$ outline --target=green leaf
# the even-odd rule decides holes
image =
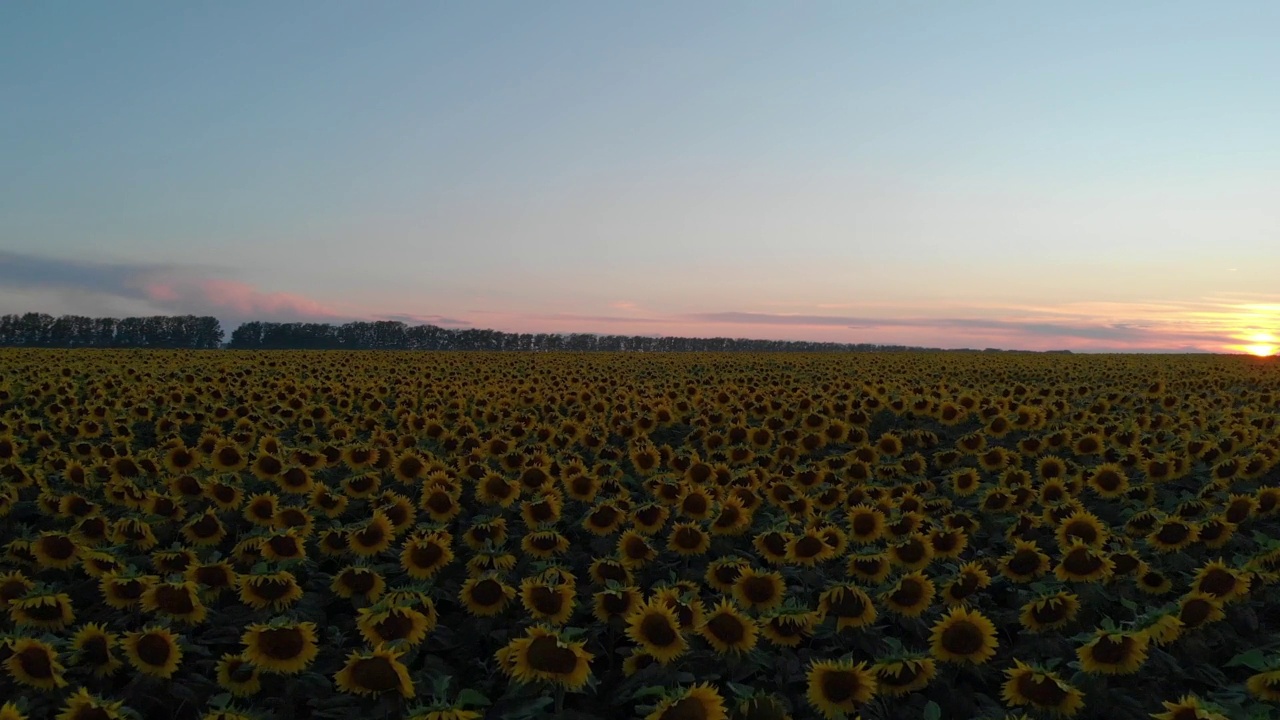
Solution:
[[[473,706],[486,706],[492,703],[483,693],[471,688],[464,688],[457,696],[456,704],[464,707]]]
[[[232,695],[229,693],[221,693],[211,697],[209,700],[209,705],[215,709],[221,709],[226,708],[232,699]]]
[[[1235,667],[1242,666],[1257,671],[1262,671],[1267,669],[1269,664],[1265,655],[1261,649],[1255,648],[1237,655],[1232,658],[1226,663],[1225,667]]]
[[[940,706],[934,701],[929,701],[924,708],[923,715],[924,720],[941,720],[942,716],[942,712]]]

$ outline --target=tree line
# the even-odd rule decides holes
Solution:
[[[167,348],[214,349],[222,345],[225,334],[217,318],[191,315],[112,318],[96,318],[74,315],[54,316],[42,313],[27,313],[22,315],[12,314],[0,316],[0,346],[73,348],[77,347],[116,348]]]
[[[454,329],[428,325],[410,325],[397,321],[355,321],[338,325],[323,323],[283,323],[252,321],[241,324],[224,344],[224,332],[217,318],[206,316],[157,316],[116,319],[66,315],[59,317],[38,313],[0,315],[0,346],[43,347],[234,349],[349,349],[374,350],[499,351],[729,352],[740,351],[762,352],[903,351],[925,349],[897,345],[859,344],[731,338],[703,338],[541,333],[511,333],[488,329]]]

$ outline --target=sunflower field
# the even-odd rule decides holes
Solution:
[[[647,720],[1122,718],[1257,720],[1280,717],[1280,369],[1274,361],[1222,356],[1075,356],[1020,354],[660,354],[133,351],[0,349],[0,720],[410,718],[421,720],[640,718]]]

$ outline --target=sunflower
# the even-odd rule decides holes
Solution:
[[[563,507],[563,501],[559,493],[554,490],[542,490],[537,496],[521,504],[521,515],[526,527],[534,528],[544,524],[553,524],[559,521]]]
[[[1171,590],[1173,585],[1172,580],[1163,573],[1157,570],[1141,566],[1137,573],[1137,587],[1145,593],[1153,595],[1162,595],[1167,593]]]
[[[822,715],[830,720],[837,720],[855,713],[859,707],[869,702],[877,692],[877,677],[867,666],[865,662],[855,664],[847,660],[819,660],[812,662],[807,673],[807,698],[810,705]]]
[[[236,483],[216,480],[205,485],[205,495],[222,511],[239,509],[244,502],[243,492]]]
[[[338,572],[334,577],[329,588],[337,595],[345,599],[359,599],[368,603],[376,603],[385,591],[386,585],[384,578],[381,574],[370,568],[358,566],[347,566]]]
[[[628,530],[618,539],[617,548],[620,561],[628,568],[641,568],[657,557],[657,551],[650,545],[645,536],[634,530]]]
[[[92,694],[86,689],[82,687],[68,697],[61,712],[55,716],[55,720],[121,720],[126,717],[123,701],[109,701]],[[0,717],[4,717],[2,712]]]
[[[70,597],[64,593],[39,592],[34,594],[28,594],[9,603],[9,615],[14,624],[55,631],[61,631],[74,622],[75,614]]]
[[[1050,560],[1049,556],[1039,550],[1036,542],[1032,540],[1016,540],[1012,551],[1000,559],[998,564],[999,572],[1007,578],[1017,583],[1029,583],[1047,572]]]
[[[847,511],[846,518],[848,526],[848,538],[850,542],[864,545],[876,542],[883,536],[887,522],[885,515],[881,510],[871,506],[859,504],[852,507]]]
[[[926,656],[912,656],[879,661],[870,668],[875,675],[879,692],[884,695],[894,697],[905,695],[922,690],[933,680],[937,671],[936,661]]]
[[[536,577],[527,577],[520,584],[520,598],[527,612],[535,619],[555,625],[564,625],[572,615],[575,608],[574,587],[570,585]]]
[[[933,625],[930,638],[932,656],[939,660],[950,662],[981,664],[986,662],[995,654],[997,646],[996,631],[992,622],[980,612],[961,607],[957,607],[952,609]]]
[[[25,576],[21,571],[11,570],[0,574],[0,608],[5,608],[14,600],[20,598],[35,587],[35,583]]]
[[[144,611],[160,614],[167,618],[194,625],[203,622],[207,616],[208,611],[199,598],[200,589],[196,582],[189,581],[151,584],[142,595],[140,604]]]
[[[813,626],[820,618],[819,614],[811,611],[799,610],[794,610],[790,608],[773,609],[761,617],[760,632],[772,643],[781,647],[795,647],[808,636],[812,633]]]
[[[239,587],[239,596],[242,602],[257,610],[271,609],[281,611],[298,601],[303,596],[303,590],[298,584],[294,575],[288,571],[278,571],[274,573],[240,575],[237,579]]]
[[[1138,671],[1147,658],[1149,639],[1144,632],[1116,632],[1099,630],[1089,642],[1077,649],[1076,653],[1083,671],[1092,674],[1119,675],[1129,675]]]
[[[1072,581],[1079,582],[1096,582],[1109,577],[1114,571],[1114,563],[1106,553],[1077,539],[1062,555],[1059,563],[1055,569],[1055,576],[1064,582]]]
[[[688,647],[687,641],[681,633],[679,620],[674,610],[659,600],[652,600],[639,606],[626,616],[627,634],[630,639],[639,645],[641,649],[663,664],[670,662],[684,653]]]
[[[1080,599],[1075,594],[1065,591],[1060,591],[1055,593],[1039,597],[1024,604],[1020,612],[1020,622],[1029,632],[1040,633],[1061,628],[1073,620],[1081,607]]]
[[[30,638],[19,638],[8,642],[7,655],[4,664],[11,677],[20,684],[44,690],[50,690],[66,686],[67,682],[63,676],[65,669],[59,661],[58,654],[53,646],[41,640]]]
[[[952,493],[958,497],[966,497],[977,493],[982,487],[981,475],[974,468],[962,468],[951,472],[948,478],[950,483]]]
[[[635,507],[630,514],[631,527],[635,532],[645,535],[657,534],[665,525],[671,512],[666,506],[656,503],[647,503]]]
[[[1206,593],[1193,591],[1189,593],[1180,600],[1178,616],[1185,629],[1194,629],[1221,620],[1225,617],[1222,607],[1222,602],[1217,598]]]
[[[316,657],[319,651],[316,641],[316,626],[311,622],[295,623],[276,621],[270,624],[251,624],[240,638],[245,647],[243,656],[257,667],[270,672],[291,675],[303,671]]]
[[[722,557],[712,560],[708,565],[704,576],[708,585],[721,592],[729,593],[740,576],[743,570],[751,566],[747,560],[735,557]]]
[[[706,616],[698,628],[699,634],[720,654],[733,654],[749,652],[756,645],[758,632],[756,624],[752,619],[741,612],[729,600],[721,600]]]
[[[358,556],[365,557],[370,557],[382,552],[388,548],[394,538],[394,527],[391,521],[383,512],[375,510],[371,518],[358,529],[349,531],[347,538],[349,550]]]
[[[1226,603],[1242,598],[1247,595],[1250,589],[1251,581],[1249,575],[1231,568],[1223,561],[1219,559],[1202,566],[1197,572],[1193,581],[1193,590],[1207,594],[1219,599]]]
[[[64,570],[76,566],[81,549],[74,538],[62,532],[45,531],[31,544],[31,551],[37,562],[37,567]]]
[[[931,579],[919,571],[902,575],[892,587],[880,595],[880,599],[888,609],[904,617],[917,617],[923,614],[930,606],[937,591]]]
[[[752,511],[738,496],[730,496],[723,499],[719,504],[717,513],[709,526],[712,534],[727,536],[738,536],[750,529],[752,522]]]
[[[1107,463],[1094,468],[1087,474],[1087,486],[1094,492],[1104,499],[1113,499],[1121,497],[1131,487],[1124,466],[1113,463]]]
[[[119,544],[126,544],[140,551],[147,551],[151,549],[158,543],[151,525],[141,519],[125,517],[119,519],[112,527],[112,540]]]
[[[701,720],[727,720],[729,716],[725,708],[724,699],[714,687],[706,683],[679,690],[664,697],[651,713],[647,714],[644,720],[684,720],[690,718],[697,718]]]
[[[478,617],[488,617],[500,614],[516,595],[516,590],[502,582],[499,576],[493,573],[486,573],[477,577],[473,577],[464,582],[459,592],[459,598],[469,614]]]
[[[926,536],[918,533],[913,533],[904,540],[889,546],[888,551],[890,561],[897,566],[909,571],[919,571],[929,566],[934,557],[933,547]]]
[[[448,533],[436,532],[409,538],[404,544],[400,558],[400,565],[410,577],[417,579],[429,579],[449,564],[454,558],[452,547],[452,538]]]
[[[872,554],[860,555],[850,555],[846,565],[846,570],[849,575],[870,585],[876,585],[885,581],[892,572],[893,566],[885,552],[877,552]]]
[[[334,679],[337,688],[342,692],[354,694],[374,696],[393,691],[405,699],[415,697],[415,689],[407,668],[399,660],[403,653],[379,646],[367,651],[353,651],[347,657],[343,668],[335,674]]]
[[[438,616],[433,604],[427,601],[421,605],[426,612],[410,607],[376,605],[372,607],[362,608],[357,612],[356,625],[367,642],[372,645],[389,644],[402,641],[407,648],[417,647],[438,624]]]
[[[1182,696],[1178,701],[1163,701],[1162,705],[1166,712],[1151,715],[1152,720],[1228,720],[1227,716],[1214,710],[1207,706],[1197,697],[1191,694]]]
[[[1262,700],[1273,703],[1280,702],[1280,670],[1271,670],[1254,674],[1246,680],[1246,687],[1252,695]]]
[[[615,618],[624,618],[643,603],[643,597],[638,588],[631,586],[622,586],[612,585],[607,589],[596,592],[593,596],[593,614],[601,623],[606,623]]]
[[[1196,523],[1175,517],[1166,519],[1147,535],[1147,541],[1160,552],[1168,553],[1184,549],[1196,541],[1199,535],[1199,527]]]
[[[1100,519],[1095,515],[1085,510],[1078,510],[1067,517],[1058,525],[1056,535],[1060,547],[1066,548],[1078,541],[1095,548],[1101,547],[1108,539],[1108,532]]]
[[[207,459],[208,466],[216,472],[234,473],[244,469],[249,465],[247,455],[233,442],[229,440],[222,440],[215,444]]]
[[[786,586],[781,574],[777,572],[767,572],[748,567],[742,570],[733,588],[733,595],[744,607],[758,611],[769,610],[782,604],[785,596]]]
[[[246,654],[237,654],[225,653],[217,664],[216,673],[218,686],[235,697],[247,697],[255,694],[261,690],[261,679],[259,666],[250,660]]]
[[[248,499],[242,514],[245,519],[257,526],[268,528],[273,527],[278,502],[278,498],[273,492],[256,493]]]
[[[567,690],[576,692],[584,687],[590,679],[590,663],[594,655],[584,650],[585,641],[566,641],[558,632],[544,626],[533,626],[526,631],[525,636],[512,641],[496,653],[500,665],[516,682],[527,683],[541,681],[562,687]]]
[[[545,560],[561,555],[570,548],[570,540],[555,529],[544,529],[525,534],[521,541],[522,552],[529,557]]]
[[[868,626],[877,619],[877,611],[871,597],[862,589],[853,585],[835,585],[824,591],[819,598],[819,611],[824,618],[828,617],[835,618],[837,631],[849,628],[858,628]]]
[[[132,666],[138,671],[146,675],[167,679],[176,672],[184,654],[178,643],[178,636],[163,627],[150,627],[139,631],[126,633],[123,642],[126,654]]]
[[[1056,716],[1070,717],[1079,712],[1084,703],[1084,693],[1052,672],[1024,663],[1020,660],[1015,659],[1015,666],[1005,671],[1007,679],[1002,688],[1002,697],[1006,704],[1015,707],[1029,706]]]

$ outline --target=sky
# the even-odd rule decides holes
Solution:
[[[230,330],[244,320],[344,322],[372,318],[515,331],[735,337],[1035,350],[1273,352],[1280,346],[1280,6],[1273,2],[742,2],[446,2],[248,1],[71,3],[22,1],[0,3],[0,310],[105,315],[212,313]]]

